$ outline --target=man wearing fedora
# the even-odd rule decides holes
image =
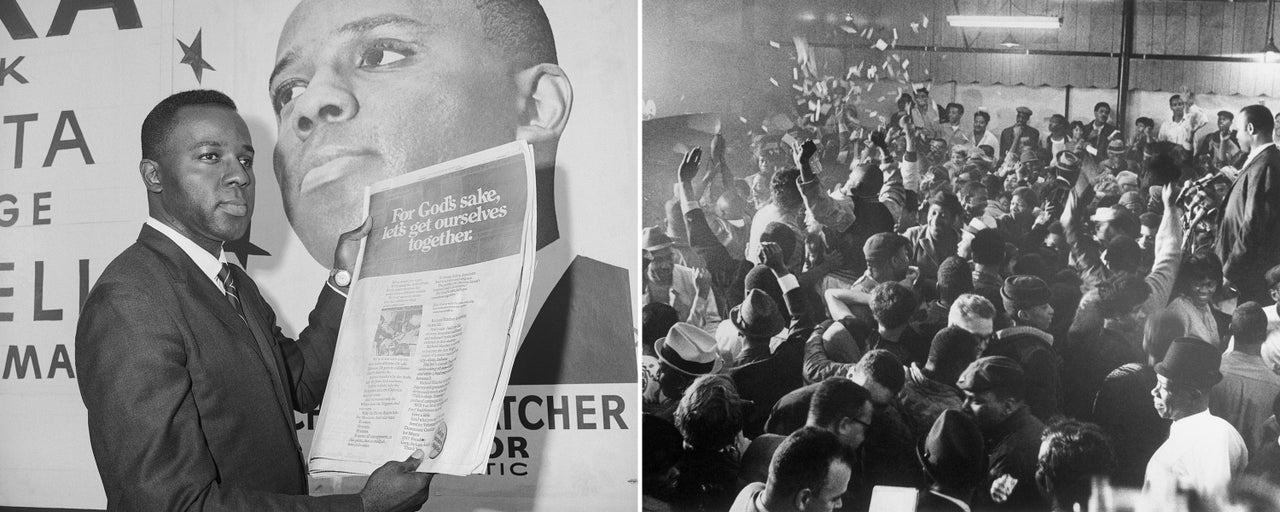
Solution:
[[[1048,285],[1039,277],[1024,275],[1015,275],[1006,279],[1001,292],[1005,311],[1015,325],[999,331],[984,353],[988,356],[1004,356],[1016,361],[1027,374],[1025,398],[1032,414],[1044,421],[1062,412],[1062,392],[1059,357],[1053,348],[1055,339],[1047,331],[1055,314],[1051,303],[1052,293]]]
[[[1230,423],[1209,413],[1210,391],[1220,381],[1221,349],[1197,338],[1183,337],[1174,340],[1163,360],[1155,366],[1158,382],[1151,392],[1154,407],[1161,417],[1172,420],[1168,438],[1152,456],[1148,463],[1145,475],[1144,491],[1168,494],[1179,489],[1193,489],[1203,497],[1210,498],[1224,492],[1231,479],[1243,471],[1248,461],[1248,453],[1242,437]]]
[[[674,422],[674,412],[689,385],[699,376],[721,372],[724,364],[715,351],[715,338],[696,326],[683,322],[678,322],[670,328],[666,336],[655,341],[653,349],[659,362],[656,377],[661,395],[657,403],[647,408],[644,412],[653,414],[670,422]]]
[[[675,253],[671,248],[672,240],[657,227],[649,227],[644,230],[642,236],[642,251],[646,267],[644,275],[642,303],[646,304],[656,302],[668,304],[677,310],[680,319],[704,329],[713,329],[721,320],[712,290],[710,275],[703,269],[694,269],[675,262]]]
[[[977,359],[959,376],[958,387],[965,392],[964,408],[976,421],[983,435],[988,457],[988,464],[984,480],[975,501],[985,507],[1001,510],[1040,510],[1046,505],[1038,493],[1034,479],[1041,434],[1045,424],[1032,415],[1029,407],[1024,399],[1028,380],[1022,366],[1012,359],[1000,356],[988,356]]]
[[[988,465],[986,451],[982,434],[978,426],[971,417],[957,410],[945,410],[933,423],[922,445],[916,451],[927,481],[927,488],[921,490],[915,512],[969,512],[976,492],[983,482]]]
[[[794,333],[803,332],[806,336],[812,326],[813,319],[804,296],[804,289],[783,258],[784,249],[778,244],[771,242],[760,242],[758,258],[764,262],[748,271],[738,284],[748,296],[730,309],[727,316],[730,321],[721,321],[714,332],[717,343],[717,353],[731,366],[740,366],[766,358]],[[748,345],[754,345],[745,358],[741,357]],[[748,297],[753,289],[758,292],[755,298]],[[789,228],[781,228],[784,233]]]
[[[781,314],[768,296],[760,289],[751,289],[742,305],[732,311],[730,323],[741,332],[744,345],[728,374],[736,384],[742,398],[752,402],[745,419],[743,431],[748,438],[760,435],[775,403],[786,394],[804,385],[802,374],[804,342],[812,329],[802,317],[808,315],[795,316],[789,336],[771,352],[770,339],[784,327]],[[795,280],[788,273],[783,276]]]

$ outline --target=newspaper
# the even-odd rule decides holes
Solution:
[[[367,475],[389,460],[403,460],[419,447],[427,454],[417,471],[461,475],[484,473],[512,366],[520,343],[533,272],[536,229],[533,155],[527,142],[518,141],[380,182],[366,188],[365,207],[373,226],[362,246],[342,321],[326,394],[310,452],[309,466],[312,476]]]

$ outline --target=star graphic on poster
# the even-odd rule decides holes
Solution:
[[[242,268],[247,268],[247,262],[248,256],[252,255],[271,256],[267,251],[255,245],[249,240],[251,229],[246,229],[245,234],[240,238],[223,244],[224,251],[236,255]]]
[[[199,84],[202,80],[202,70],[207,69],[214,72],[216,70],[202,57],[202,29],[200,29],[190,45],[178,40],[177,41],[183,52],[183,56],[179,64],[189,64]]]

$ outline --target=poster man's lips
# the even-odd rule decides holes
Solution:
[[[248,213],[248,205],[244,202],[223,202],[219,204],[219,208],[231,215],[236,216],[246,216]]]
[[[357,167],[360,161],[377,156],[373,151],[356,148],[323,148],[304,161],[304,166],[307,170],[300,183],[300,191],[304,194],[331,182],[336,181],[352,172],[360,172],[361,169]]]

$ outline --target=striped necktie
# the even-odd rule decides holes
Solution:
[[[218,277],[223,286],[226,297],[240,317],[247,323],[236,286],[232,277],[229,263],[223,263],[222,268],[218,275]]]

